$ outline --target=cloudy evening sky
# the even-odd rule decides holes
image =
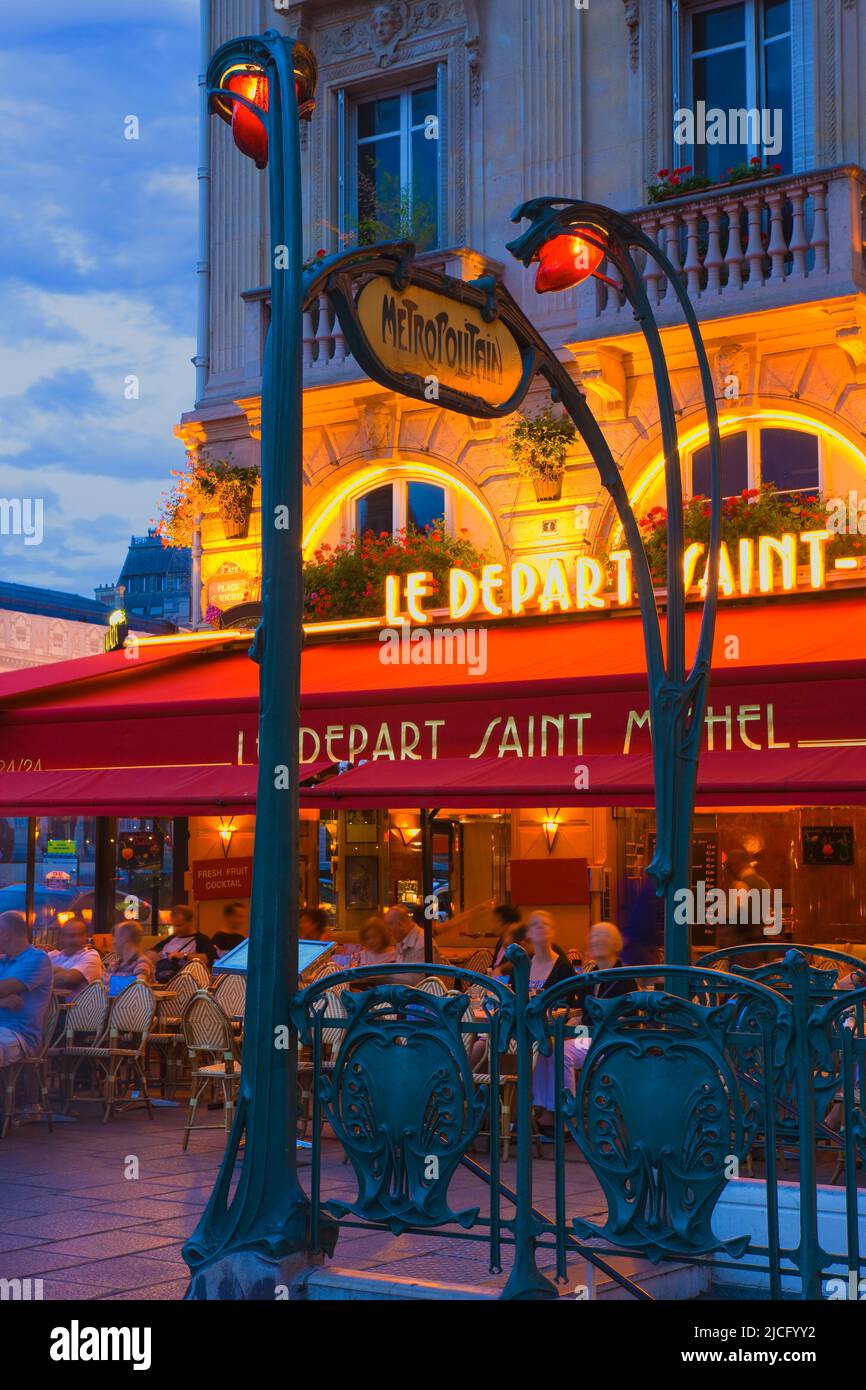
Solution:
[[[0,350],[0,497],[43,497],[46,533],[41,546],[25,546],[21,537],[0,536],[0,577],[92,595],[94,584],[116,580],[131,534],[144,532],[183,452],[171,429],[194,399],[197,120],[198,0],[147,0],[146,4],[100,0],[41,0],[40,5],[4,5],[0,82],[0,301],[4,330]],[[124,381],[132,373],[140,378],[140,399],[125,400]],[[140,120],[140,140],[124,139],[124,120],[131,114]]]

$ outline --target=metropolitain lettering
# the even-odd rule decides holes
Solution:
[[[405,353],[411,353],[435,372],[446,366],[458,375],[501,386],[503,379],[503,360],[499,344],[493,336],[483,333],[480,326],[467,319],[455,325],[448,310],[444,309],[430,317],[421,312],[416,301],[387,294],[383,297],[380,330],[382,343]]]

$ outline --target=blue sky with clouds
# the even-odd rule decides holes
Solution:
[[[38,547],[0,533],[0,577],[92,595],[94,585],[117,578],[131,534],[144,532],[183,452],[171,429],[194,399],[197,120],[198,0],[151,0],[139,5],[105,0],[41,0],[40,5],[4,5],[0,77],[0,303],[5,330],[0,341],[0,497],[44,498],[44,541]],[[139,118],[140,139],[124,139],[124,121],[130,114]],[[139,377],[139,400],[125,399],[125,380]]]

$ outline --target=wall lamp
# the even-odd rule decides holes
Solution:
[[[549,855],[553,852],[554,847],[560,826],[559,817],[560,813],[559,809],[553,812],[546,810],[542,826]]]

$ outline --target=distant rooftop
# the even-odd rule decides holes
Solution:
[[[83,596],[50,589],[4,581],[0,581],[0,609],[33,614],[107,626],[108,610],[104,603]],[[165,620],[140,618],[133,616],[131,626],[138,630],[157,634],[175,631],[175,625]]]
[[[191,550],[187,548],[164,547],[160,537],[150,530],[146,536],[132,536],[127,554],[117,583],[126,583],[131,576],[144,577],[157,574],[188,577],[191,569]]]

